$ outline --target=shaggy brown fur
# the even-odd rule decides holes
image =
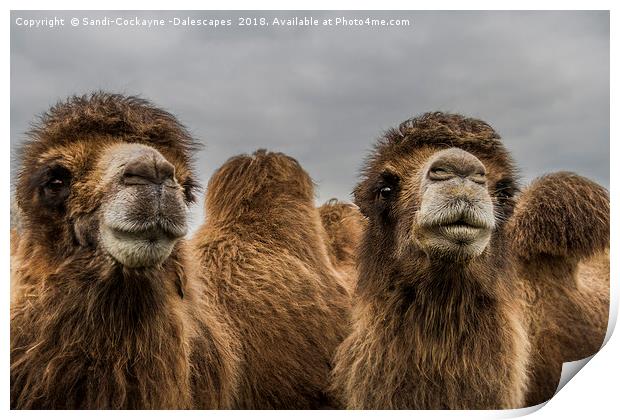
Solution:
[[[356,205],[340,202],[334,198],[326,203],[319,207],[319,211],[323,225],[327,234],[327,246],[332,263],[337,270],[339,270],[349,286],[349,290],[352,292],[355,286],[357,279],[357,274],[356,265],[358,248],[365,222]]]
[[[509,229],[514,232],[512,249],[521,258],[531,260],[542,254],[557,257],[577,260],[589,257],[596,251],[604,250],[609,245],[609,198],[606,190],[595,183],[570,172],[559,172],[538,178],[520,195],[514,216],[510,222]]]
[[[206,201],[206,221],[192,239],[199,256],[204,284],[212,291],[216,304],[223,306],[240,339],[237,349],[242,360],[237,408],[259,409],[282,408],[318,408],[335,405],[326,392],[333,353],[347,332],[350,298],[345,286],[329,260],[319,213],[313,204],[313,185],[308,175],[295,160],[283,154],[259,151],[250,156],[245,155],[231,158],[209,180]]]
[[[507,229],[512,233],[512,249],[515,254],[520,278],[524,279],[525,295],[528,299],[530,318],[530,334],[533,345],[531,360],[531,385],[527,394],[526,405],[534,405],[548,400],[557,388],[563,362],[578,360],[593,355],[601,347],[607,328],[609,304],[609,255],[606,249],[609,244],[609,198],[606,190],[591,181],[572,173],[562,172],[542,177],[534,181],[520,196],[513,216],[509,222]]]
[[[398,130],[387,131],[366,164],[362,181],[355,190],[356,202],[368,220],[359,254],[359,277],[353,309],[353,332],[338,349],[333,376],[333,387],[350,408],[470,409],[475,408],[513,408],[551,397],[553,390],[542,385],[558,382],[561,362],[594,353],[604,332],[608,298],[608,282],[595,276],[593,262],[582,261],[580,274],[588,280],[575,287],[573,265],[585,257],[596,253],[608,244],[608,206],[605,190],[580,178],[560,173],[535,184],[517,201],[518,188],[511,159],[494,130],[485,122],[456,115],[432,113],[402,123]],[[454,190],[439,209],[452,205],[451,201],[482,183],[491,199],[495,221],[488,244],[479,254],[467,257],[442,253],[429,254],[419,227],[419,213],[428,203],[422,202],[430,176],[448,179],[444,167],[432,175],[427,162],[449,148],[483,165],[482,179]],[[605,271],[605,255],[595,262]],[[558,196],[569,193],[567,200],[556,201]],[[551,233],[557,231],[560,237],[554,243]],[[557,258],[544,254],[555,249]],[[517,212],[507,226],[516,206]],[[560,190],[550,194],[547,188]]]
[[[141,191],[142,185],[124,186],[108,180],[101,171],[117,171],[114,151],[132,144],[145,145],[132,147],[147,151],[153,156],[162,156],[174,166],[174,185],[167,187],[165,197],[191,203],[194,183],[189,161],[195,142],[173,116],[137,98],[101,93],[74,98],[53,107],[30,133],[22,152],[16,199],[22,212],[22,233],[16,255],[14,299],[11,306],[11,408],[216,408],[229,406],[234,391],[235,358],[228,344],[229,338],[218,316],[219,310],[203,297],[202,285],[195,281],[192,260],[182,240],[177,241],[168,257],[159,264],[134,268],[121,264],[101,247],[102,203],[109,199],[115,188]]]

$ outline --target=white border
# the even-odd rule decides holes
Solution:
[[[289,2],[281,0],[263,1],[259,3],[250,1],[217,1],[207,2],[180,0],[167,3],[157,0],[146,2],[118,0],[82,2],[76,1],[57,1],[52,4],[46,1],[20,2],[11,0],[4,3],[8,5],[3,23],[3,55],[5,65],[1,68],[6,95],[2,105],[2,116],[6,133],[5,152],[1,158],[7,175],[10,167],[10,77],[9,73],[10,41],[10,10],[98,10],[185,10],[200,9],[225,10],[456,10],[611,10],[611,76],[618,73],[616,46],[614,42],[618,20],[614,8],[617,2],[600,0],[582,1],[485,1],[481,0],[465,2],[456,0],[414,2],[410,1],[384,0],[377,2],[343,0],[339,1],[322,0]],[[531,414],[531,418],[610,418],[618,413],[618,385],[620,341],[613,335],[602,351],[541,410]],[[0,242],[0,259],[4,275],[3,304],[1,329],[4,345],[1,345],[3,389],[0,395],[3,407],[8,410],[9,402],[9,243],[9,218],[10,184],[7,176],[1,202],[3,214],[0,223],[5,240]],[[320,417],[367,417],[382,418],[386,416],[405,418],[498,418],[519,416],[533,410],[516,410],[511,412],[492,411],[482,412],[429,412],[425,411],[375,412],[321,412]],[[206,415],[220,417],[284,418],[291,416],[290,412],[264,412],[189,412],[179,413],[157,412],[141,413],[125,412],[89,412],[87,416],[100,417],[116,416],[127,417],[145,414],[155,417],[174,415],[201,418]],[[615,325],[618,307],[617,254],[613,246],[611,251],[612,299],[611,324]],[[11,412],[11,416],[28,418],[42,415],[53,418],[75,418],[83,416],[83,412]],[[611,138],[616,140],[617,107],[611,100]],[[612,220],[617,220],[616,193],[610,188],[612,207]],[[610,185],[615,185],[618,176],[618,168],[611,164]],[[294,412],[293,416],[303,418],[314,418],[318,413],[304,412]],[[618,147],[610,140],[610,158],[618,158]],[[611,83],[611,99],[615,98],[617,84],[612,76]],[[618,231],[612,222],[612,243],[616,243]]]

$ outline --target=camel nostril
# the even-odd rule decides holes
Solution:
[[[160,156],[150,155],[142,155],[134,158],[125,165],[123,172],[123,182],[128,185],[163,184],[165,181],[174,179],[175,170],[174,166]]]
[[[435,181],[442,181],[451,179],[455,177],[456,175],[452,169],[445,167],[435,167],[431,166],[430,170],[428,172],[428,179]]]
[[[159,178],[163,182],[169,180],[174,179],[175,175],[175,169],[172,164],[165,160],[160,160],[156,165],[156,171],[158,172]]]
[[[479,172],[477,172],[468,176],[468,180],[469,179],[474,182],[482,185],[486,183],[486,173],[483,171]]]
[[[458,148],[450,148],[439,152],[432,156],[427,175],[428,179],[432,181],[445,181],[458,177],[469,180],[480,185],[486,183],[486,169],[482,163],[477,157],[470,153]]]

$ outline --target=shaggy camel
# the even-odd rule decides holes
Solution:
[[[74,97],[53,107],[30,133],[22,151],[16,194],[21,214],[21,231],[14,261],[14,288],[11,315],[10,387],[12,408],[228,408],[234,396],[237,359],[228,344],[231,340],[215,306],[204,295],[203,286],[196,281],[192,257],[182,239],[187,230],[187,205],[193,201],[194,182],[189,158],[196,144],[176,118],[141,99],[97,92],[88,96]]]
[[[327,235],[327,244],[329,255],[333,265],[341,274],[346,281],[350,292],[353,292],[357,278],[356,262],[357,250],[365,223],[363,217],[356,206],[352,204],[339,202],[338,200],[333,199],[319,207],[320,216]]]
[[[512,250],[516,257],[518,276],[524,282],[523,294],[527,299],[532,350],[530,364],[531,376],[525,405],[530,406],[544,402],[552,397],[558,385],[563,362],[582,359],[593,355],[601,346],[606,333],[609,311],[609,255],[607,249],[609,242],[609,201],[607,191],[597,184],[572,173],[562,172],[544,176],[536,180],[519,196],[514,215],[508,222],[507,230],[511,232]]]
[[[236,347],[241,359],[238,396],[235,407],[245,409],[300,409],[333,407],[337,403],[326,393],[334,350],[347,334],[350,299],[345,282],[337,273],[329,258],[319,212],[313,203],[313,185],[311,179],[295,160],[283,154],[259,150],[251,156],[245,155],[233,157],[217,170],[208,183],[205,204],[206,220],[193,237],[192,244],[198,254],[204,284],[210,289],[218,306],[223,307],[240,340]]]
[[[355,200],[368,221],[360,247],[358,281],[353,306],[352,332],[338,349],[333,374],[333,389],[349,408],[469,409],[514,408],[550,399],[559,380],[561,363],[594,354],[602,343],[607,322],[609,261],[605,251],[609,241],[609,204],[606,190],[574,174],[560,173],[539,179],[519,196],[512,160],[497,134],[487,123],[453,114],[431,113],[407,121],[386,133],[367,160],[362,180],[355,190]]]

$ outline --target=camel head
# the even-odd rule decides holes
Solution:
[[[61,259],[76,253],[107,254],[124,267],[133,268],[156,266],[168,258],[178,240],[187,233],[187,206],[193,199],[194,182],[190,167],[191,138],[173,116],[137,98],[98,93],[90,96],[72,98],[53,107],[30,133],[22,152],[21,168],[17,184],[17,199],[24,218],[25,230],[35,242],[49,244],[50,251]]]
[[[367,236],[397,258],[405,261],[413,254],[424,256],[432,261],[469,261],[489,252],[493,239],[499,235],[514,206],[513,197],[517,190],[512,162],[494,130],[484,122],[451,114],[431,113],[403,122],[397,130],[391,130],[379,141],[364,170],[362,181],[355,190],[356,202],[369,221]]]

